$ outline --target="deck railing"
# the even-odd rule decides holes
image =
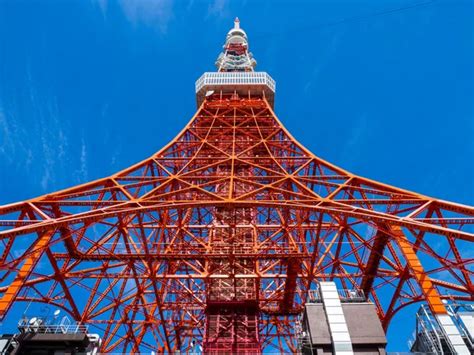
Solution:
[[[337,291],[341,302],[366,302],[367,298],[361,290],[355,289],[338,289]],[[322,299],[321,294],[319,289],[308,290],[308,298],[307,303],[322,303]]]
[[[267,85],[274,93],[276,85],[275,82],[268,73],[264,72],[206,72],[197,80],[195,85],[197,94],[204,86],[229,85]]]

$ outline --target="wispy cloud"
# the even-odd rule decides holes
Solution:
[[[11,135],[9,126],[8,124],[4,113],[2,107],[0,107],[0,154],[5,155],[6,155],[7,151],[7,147],[10,143],[10,139]]]
[[[104,17],[106,16],[108,7],[108,0],[92,0],[92,2],[98,5]]]
[[[340,161],[344,163],[347,168],[353,168],[358,163],[361,153],[360,151],[361,141],[366,141],[368,132],[370,131],[369,120],[367,113],[363,113],[358,117],[354,121],[351,136],[341,147],[340,153],[341,159]]]
[[[31,65],[26,66],[26,81],[28,104],[21,103],[22,110],[18,109],[21,104],[11,99],[7,123],[9,139],[13,142],[9,149],[10,153],[16,160],[10,164],[21,164],[23,170],[28,169],[32,166],[36,166],[34,178],[44,192],[48,191],[63,179],[62,172],[67,171],[69,149],[67,122],[60,114],[57,97],[37,85],[32,74]],[[29,116],[27,120],[24,115]]]
[[[33,161],[33,154],[25,129],[20,126],[15,118],[15,113],[12,111],[5,111],[0,101],[0,157],[6,164],[19,165],[24,169],[28,169]]]
[[[343,31],[337,30],[328,42],[326,47],[324,51],[320,53],[319,58],[314,58],[317,64],[313,67],[312,72],[310,76],[310,80],[305,84],[304,88],[304,92],[307,93],[309,92],[314,82],[317,82],[318,77],[332,60],[337,51],[344,33]]]
[[[82,138],[81,143],[80,158],[80,162],[78,174],[78,178],[79,182],[83,182],[82,183],[86,181],[88,176],[87,161],[87,150],[84,138]]]
[[[223,17],[227,17],[229,14],[229,8],[228,10],[229,1],[227,0],[215,0],[210,3],[208,7],[208,11],[207,15],[208,17],[213,16],[217,16],[223,18]]]
[[[170,22],[174,18],[173,9],[173,0],[120,0],[119,4],[123,12],[127,18],[132,24],[136,25],[141,23],[149,26],[158,28],[161,33],[166,33]],[[103,2],[107,0],[98,0]]]
[[[111,158],[111,162],[110,164],[112,168],[116,168],[118,166],[116,166],[119,160],[121,151],[121,145],[119,142],[117,145],[116,143],[116,147],[114,150]]]
[[[108,113],[109,105],[110,104],[106,103],[102,105],[101,111],[101,115],[103,118],[106,117],[107,113]]]
[[[191,10],[195,2],[195,0],[189,0],[187,5],[186,10],[189,11]]]
[[[53,172],[55,165],[54,160],[54,156],[51,148],[48,142],[47,133],[43,133],[41,136],[42,153],[43,159],[43,167],[42,165],[43,170],[40,183],[43,190],[46,191],[49,185],[52,181],[53,176]]]
[[[59,114],[56,97],[52,97],[40,102],[36,108],[38,112],[40,125],[40,133],[42,150],[43,170],[40,184],[45,191],[49,189],[50,185],[57,182],[58,177],[57,172],[59,168],[65,166],[68,146],[68,141],[67,136],[63,130],[63,125],[60,119]]]

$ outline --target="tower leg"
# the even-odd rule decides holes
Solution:
[[[399,226],[391,227],[392,234],[395,238],[395,240],[399,246],[401,251],[404,256],[407,263],[419,285],[424,296],[433,314],[438,315],[447,314],[447,310],[441,299],[439,292],[434,286],[429,276],[425,272],[423,267],[417,255],[415,250]]]
[[[215,253],[224,252],[224,257],[210,261],[210,269],[220,274],[222,278],[212,278],[208,281],[207,290],[206,324],[203,348],[205,354],[261,354],[261,345],[259,339],[259,317],[258,290],[255,278],[239,277],[256,273],[255,260],[237,257],[236,254],[247,252],[255,248],[255,237],[252,229],[247,226],[237,226],[238,223],[247,225],[253,217],[250,209],[216,209],[215,229],[212,234],[211,244]]]
[[[203,350],[205,354],[260,354],[261,352],[258,335],[258,328],[259,318],[256,304],[241,302],[237,302],[233,304],[212,304],[207,307],[207,312],[206,332]]]
[[[0,319],[1,321],[10,308],[25,282],[42,255],[50,240],[54,233],[54,230],[50,230],[40,234],[36,242],[32,248],[33,250],[24,254],[23,256],[24,260],[13,282],[8,287],[4,294],[0,299]]]

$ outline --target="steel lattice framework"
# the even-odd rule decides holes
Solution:
[[[264,95],[220,92],[209,93],[195,115],[176,138],[153,156],[112,176],[26,201],[0,207],[0,315],[3,319],[15,302],[42,302],[64,309],[75,319],[95,327],[103,338],[102,352],[190,351],[192,340],[202,342],[206,351],[236,351],[252,353],[267,350],[296,352],[295,322],[305,303],[308,293],[320,280],[335,280],[341,287],[361,289],[374,303],[385,328],[399,309],[416,302],[427,302],[433,312],[440,315],[446,312],[442,299],[470,300],[474,298],[472,254],[474,207],[442,201],[354,175],[317,157],[295,140],[279,121]]]

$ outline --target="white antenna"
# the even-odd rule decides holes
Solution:
[[[234,29],[240,29],[240,21],[238,17],[236,17],[234,21]]]
[[[30,301],[25,309],[23,313],[23,316],[26,316],[26,314],[29,308],[33,301],[31,299]]]

